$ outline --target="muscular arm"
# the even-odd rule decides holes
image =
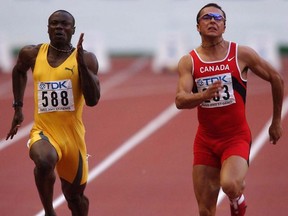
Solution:
[[[177,108],[180,109],[191,109],[196,107],[202,103],[203,101],[208,100],[216,96],[218,96],[219,92],[219,88],[221,88],[221,82],[215,82],[211,85],[209,87],[206,91],[197,93],[192,93],[193,85],[192,68],[193,68],[191,56],[189,55],[184,55],[180,60],[178,66],[178,78],[179,76],[176,95],[175,102]]]
[[[26,46],[21,49],[19,53],[17,61],[12,71],[12,82],[14,101],[17,102],[23,102],[24,94],[27,82],[27,72],[30,68],[34,67],[35,61],[38,51],[38,47],[33,45],[29,46]],[[10,131],[7,135],[6,139],[10,138],[12,139],[17,132],[18,128],[24,120],[24,116],[22,112],[22,107],[18,106],[14,108],[15,110]]]
[[[281,120],[281,115],[282,107],[284,92],[284,84],[283,80],[278,72],[266,61],[262,58],[252,49],[244,46],[240,46],[239,49],[238,56],[239,64],[243,67],[247,67],[254,73],[263,79],[269,82],[271,86],[272,95],[273,99],[273,110],[272,121],[271,125],[269,129],[270,139],[271,143],[275,144],[282,135]]]
[[[82,33],[79,40],[77,47],[77,56],[78,68],[82,91],[84,96],[85,100],[87,106],[95,106],[98,102],[100,98],[100,85],[99,80],[97,75],[98,71],[98,62],[96,57],[93,53],[84,51],[82,46],[83,38],[84,34]]]

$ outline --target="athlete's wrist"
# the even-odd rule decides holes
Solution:
[[[13,108],[16,109],[24,107],[23,106],[23,102],[21,101],[14,101],[12,105]]]

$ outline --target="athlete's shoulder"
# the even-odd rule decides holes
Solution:
[[[187,55],[183,55],[180,59],[178,65],[179,66],[191,67],[193,63],[192,62],[192,58],[190,54],[185,54]]]
[[[26,57],[33,57],[37,55],[41,46],[43,45],[41,44],[37,44],[39,45],[27,45],[21,48],[19,52],[19,56]]]
[[[252,48],[248,46],[244,45],[238,45],[238,53],[241,55],[253,55],[257,54],[255,50]]]
[[[248,46],[243,45],[239,45],[238,48],[238,60],[242,61],[248,64],[248,65],[251,64],[257,63],[255,62],[259,61],[259,57],[260,58],[257,52],[252,48]]]
[[[37,56],[37,55],[42,44],[37,44],[39,45],[27,45],[21,48],[18,54],[17,62],[15,66],[16,67],[21,68],[22,71],[24,67],[26,71],[26,67],[27,68],[33,67],[33,66],[35,63]]]

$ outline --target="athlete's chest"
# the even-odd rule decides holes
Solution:
[[[52,67],[57,67],[64,63],[69,57],[70,55],[66,53],[61,53],[58,55],[53,55],[49,53],[47,55],[47,60],[48,64]]]

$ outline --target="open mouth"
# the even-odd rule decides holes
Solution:
[[[64,34],[60,33],[56,33],[57,36],[62,36]]]
[[[209,27],[208,26],[208,30],[217,31],[217,28],[213,26]]]
[[[58,37],[63,37],[64,36],[63,32],[55,32],[55,36]]]

